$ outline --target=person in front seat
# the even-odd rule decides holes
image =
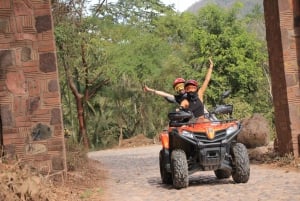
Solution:
[[[199,89],[198,82],[194,80],[189,80],[185,82],[184,87],[185,93],[187,94],[186,98],[183,99],[180,104],[180,108],[189,110],[193,113],[195,118],[204,118],[204,114],[205,108],[203,103],[203,99],[204,93],[210,81],[213,68],[213,62],[211,58],[208,60],[210,61],[210,65],[204,81],[201,87]]]

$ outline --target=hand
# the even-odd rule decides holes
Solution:
[[[150,88],[145,85],[144,84],[144,88],[143,88],[145,92],[151,91],[150,90]]]
[[[176,108],[176,112],[183,111],[185,111],[185,108],[182,106],[178,107],[180,108]]]
[[[211,58],[211,56],[209,59],[210,63],[210,67],[213,67],[213,62]]]

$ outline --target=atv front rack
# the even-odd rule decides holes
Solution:
[[[204,122],[197,122],[198,119],[194,118],[196,119],[193,119],[187,122],[177,121],[170,121],[169,124],[170,127],[179,127],[183,126],[188,125],[200,124]],[[235,121],[237,121],[237,119],[233,119],[219,120],[210,120],[208,119],[210,123],[227,123]]]

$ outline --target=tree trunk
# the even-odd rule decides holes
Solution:
[[[123,135],[122,125],[121,127],[120,125],[120,130],[119,143],[119,147],[122,145]]]
[[[79,131],[80,135],[78,135],[82,138],[84,147],[85,149],[89,149],[90,147],[90,145],[86,129],[85,119],[84,114],[84,108],[82,98],[78,97],[76,97],[77,110],[78,114],[79,127]]]
[[[84,147],[85,149],[89,149],[90,147],[90,145],[86,129],[85,119],[84,114],[83,95],[79,93],[76,87],[68,70],[65,64],[64,66],[65,70],[67,79],[68,80],[68,84],[71,90],[71,91],[75,98],[76,102],[77,109],[77,113],[79,125],[79,138],[82,138]]]

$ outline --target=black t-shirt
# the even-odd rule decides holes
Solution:
[[[185,99],[187,99],[189,103],[189,107],[188,108],[193,114],[195,118],[199,117],[203,115],[204,115],[204,106],[200,99],[199,100],[198,94],[197,92],[193,92],[191,93],[187,93],[187,98]]]
[[[179,104],[185,99],[187,98],[187,94],[185,92],[184,94],[180,94],[174,95],[176,102]]]
[[[187,98],[187,94],[185,93],[183,94],[178,94],[174,95],[174,97],[175,99],[167,97],[165,97],[166,100],[171,103],[176,103],[180,104],[183,100]]]

